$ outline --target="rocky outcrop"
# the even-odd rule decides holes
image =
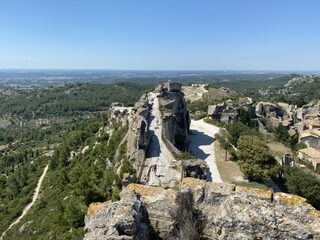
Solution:
[[[162,135],[163,141],[174,156],[179,159],[183,152],[188,152],[189,148],[189,142],[190,122],[191,122],[185,99],[184,94],[181,90],[181,84],[172,82],[168,82],[161,85],[156,89],[159,93],[160,108],[162,117],[163,127],[163,131]],[[197,178],[206,179],[209,170],[208,166],[204,160],[196,159],[190,156],[190,159],[184,159],[182,162],[182,171],[181,176],[188,177],[192,176]]]
[[[130,184],[126,189],[121,192],[121,201],[112,203],[108,202],[91,204],[85,219],[85,228],[86,234],[84,239],[88,240],[109,239],[162,239],[160,238],[167,239],[166,236],[171,232],[170,228],[172,228],[173,222],[170,216],[170,205],[173,207],[176,193],[172,190],[168,190],[158,187],[145,186],[137,184]],[[145,210],[147,206],[149,210]]]
[[[133,165],[136,169],[138,173],[141,172],[141,168],[143,167],[143,163],[145,159],[145,152],[147,147],[149,143],[150,138],[147,120],[150,112],[150,107],[148,101],[147,94],[144,94],[137,103],[136,102],[130,113],[128,117],[129,123],[129,127],[127,135],[127,144],[129,160]]]
[[[182,151],[186,151],[188,148],[188,134],[190,126],[190,119],[189,114],[185,100],[183,92],[180,91],[181,85],[178,85],[176,82],[175,85],[165,84],[161,85],[160,90],[160,108],[162,115],[163,119],[164,131],[164,136],[177,148]]]
[[[268,190],[240,187],[230,184],[212,183],[192,178],[184,178],[178,190],[166,189],[135,184],[131,184],[121,192],[121,201],[112,203],[108,202],[90,205],[85,221],[85,240],[103,239],[235,239],[320,239],[320,212],[314,209],[311,205],[307,204],[305,199],[297,196],[281,193],[273,193]]]
[[[276,104],[269,102],[259,102],[256,106],[255,112],[258,117],[279,118],[279,117],[281,118],[286,116],[286,111],[280,106]]]

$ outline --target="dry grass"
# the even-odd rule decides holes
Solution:
[[[211,100],[224,100],[222,99],[230,98],[234,96],[234,94],[229,93],[222,91],[222,90],[210,87],[208,90],[208,98]]]
[[[247,187],[256,188],[263,189],[267,189],[269,188],[265,185],[260,183],[255,182],[241,181],[236,181],[232,182],[232,183],[238,186]]]
[[[244,176],[239,167],[238,164],[230,159],[231,155],[227,154],[228,157],[226,162],[225,157],[225,150],[220,148],[220,143],[216,139],[215,144],[215,153],[217,165],[220,175],[223,181],[224,182],[228,183],[232,183],[236,181],[240,181],[244,179]]]
[[[215,152],[217,165],[220,175],[224,183],[230,183],[234,184],[238,186],[251,187],[256,188],[267,189],[267,186],[263,184],[255,182],[248,182],[245,178],[244,174],[241,171],[239,165],[235,162],[231,160],[231,155],[229,154],[227,155],[228,157],[226,162],[225,157],[225,150],[221,148],[220,147],[220,143],[216,139],[215,144]]]
[[[185,95],[185,99],[191,102],[198,101],[202,99],[203,94],[207,92],[203,87],[184,86],[183,86],[182,89],[182,90]]]
[[[285,153],[289,153],[291,152],[290,148],[286,147],[286,146],[279,142],[269,142],[271,143],[267,143],[267,145],[272,153],[281,158],[282,158],[282,157]]]

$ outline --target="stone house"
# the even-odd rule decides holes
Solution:
[[[318,114],[315,114],[309,113],[304,115],[304,120],[313,120],[317,118],[318,116]]]
[[[262,117],[273,118],[271,117],[277,118],[281,118],[287,115],[286,114],[286,113],[284,109],[283,109],[279,106],[273,103],[269,102],[259,102],[256,106],[255,112],[258,117]]]
[[[320,150],[313,148],[305,148],[307,149],[302,149],[298,151],[298,158],[302,160],[308,161],[308,162],[312,163],[312,165],[314,169],[314,171],[320,172]]]
[[[222,103],[214,105],[209,105],[208,108],[208,115],[213,118],[216,119],[220,119],[220,115],[221,113],[226,107],[225,103]]]
[[[303,122],[298,122],[294,124],[295,130],[296,128],[298,132],[301,132],[307,129],[307,127],[305,123]]]
[[[299,143],[303,143],[307,145],[309,147],[315,148],[316,149],[320,149],[320,130],[316,129],[310,129],[303,131],[299,133]]]
[[[165,88],[167,88],[169,92],[180,92],[182,87],[182,84],[178,82],[173,82],[169,81],[163,84]]]
[[[306,120],[305,123],[306,127],[310,129],[320,129],[320,121],[318,120]]]
[[[231,123],[235,121],[238,115],[238,109],[233,107],[230,103],[224,103],[226,102],[214,105],[209,105],[208,108],[208,116],[219,121],[226,123]]]
[[[233,123],[236,119],[238,115],[238,110],[234,108],[229,107],[225,109],[221,112],[220,121],[226,123]]]

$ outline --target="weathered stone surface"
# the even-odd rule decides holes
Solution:
[[[176,192],[170,189],[166,190],[159,187],[154,187],[135,184],[131,184],[121,192],[121,201],[108,204],[91,204],[85,219],[85,230],[86,234],[84,239],[90,240],[101,239],[154,239],[161,238],[166,239],[172,230],[173,222],[174,222],[171,218],[170,211],[175,204],[174,203]]]
[[[281,107],[276,104],[269,102],[259,102],[256,106],[256,107],[255,111],[257,116],[262,117],[273,117],[277,118],[279,117],[283,117],[286,115],[286,111]]]
[[[162,109],[162,113],[164,130],[164,137],[168,139],[173,145],[181,151],[185,151],[188,147],[188,134],[190,126],[190,119],[189,114],[185,100],[183,92],[181,92],[178,87],[174,91],[170,91],[170,87],[164,84],[160,92],[161,97],[160,98],[160,108]]]
[[[119,202],[98,204],[91,204],[88,210],[88,213],[85,218],[85,231],[86,233],[84,239],[96,240],[105,239],[144,239],[144,238],[148,239],[148,233],[146,225],[142,220],[143,210],[141,206],[141,202],[138,196],[131,191],[131,193],[129,189],[126,193],[122,192],[122,198]]]
[[[138,239],[187,239],[182,232],[178,232],[176,227],[179,221],[173,212],[180,208],[177,203],[178,190],[185,192],[190,189],[194,198],[196,218],[193,226],[197,229],[201,239],[303,239],[320,239],[320,212],[316,210],[302,198],[287,194],[277,194],[272,195],[270,191],[251,188],[236,187],[231,184],[211,183],[191,178],[184,178],[179,190],[166,189],[135,184],[131,184],[121,192],[122,199],[118,202],[103,205],[95,212],[90,207],[86,220],[86,234],[85,239],[131,239],[127,237]]]
[[[237,192],[243,192],[249,195],[252,195],[258,198],[268,200],[266,201],[271,201],[272,199],[272,194],[271,190],[259,189],[258,188],[246,187],[237,186],[236,189]]]

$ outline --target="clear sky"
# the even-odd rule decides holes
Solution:
[[[320,0],[314,0],[19,0],[0,0],[0,68],[57,68],[80,69],[126,69],[169,70],[320,70]]]

